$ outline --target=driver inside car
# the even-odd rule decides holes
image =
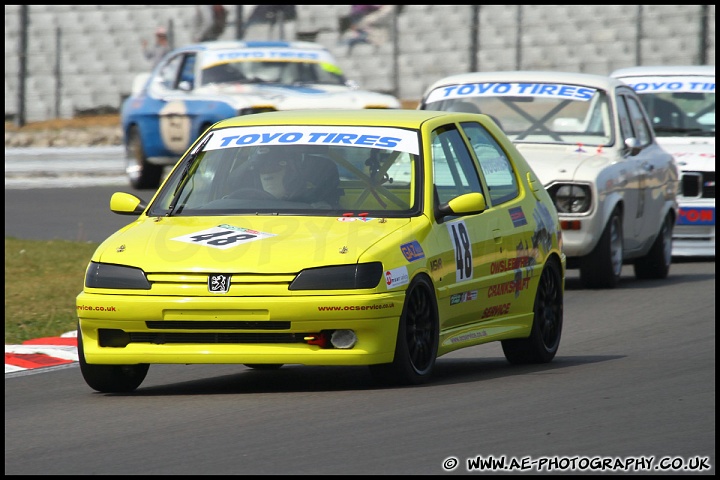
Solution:
[[[262,187],[262,189],[276,198],[282,200],[287,199],[291,196],[290,193],[286,187],[286,178],[288,170],[287,161],[283,160],[273,162],[269,162],[259,168],[260,172],[259,176]]]
[[[256,173],[262,190],[279,200],[309,203],[316,208],[336,208],[340,192],[338,191],[339,177],[337,166],[327,157],[305,153],[296,148],[276,146],[258,147],[250,159],[250,171]]]

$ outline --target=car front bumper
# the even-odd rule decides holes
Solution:
[[[365,365],[393,362],[398,327],[404,299],[404,292],[369,295],[275,297],[172,297],[91,294],[83,292],[77,298],[77,308],[85,358],[88,364],[293,364],[316,365]],[[336,330],[353,330],[358,342],[350,349],[326,348],[307,340],[321,333]]]
[[[701,257],[715,257],[715,202],[705,199],[698,201],[680,201],[679,216],[673,231],[673,240],[672,255],[676,257],[688,257],[692,256]]]

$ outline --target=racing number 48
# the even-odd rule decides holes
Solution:
[[[467,280],[472,278],[473,274],[473,270],[472,247],[466,225],[464,221],[458,221],[447,225],[453,244],[456,262],[456,281],[458,282]]]

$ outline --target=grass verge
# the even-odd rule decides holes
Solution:
[[[24,340],[58,335],[76,329],[77,319],[75,298],[83,289],[85,270],[93,253],[99,244],[55,240],[47,241],[23,240],[5,237],[5,344],[21,344]]]

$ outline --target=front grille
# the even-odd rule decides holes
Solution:
[[[285,330],[290,329],[291,323],[288,321],[147,321],[146,324],[149,329],[184,330]]]
[[[189,333],[171,332],[127,332],[116,329],[98,329],[98,343],[100,347],[123,348],[133,343],[168,344],[256,344],[260,343],[281,344],[303,343],[308,334],[303,333],[232,333],[212,332],[208,333],[196,332]]]
[[[680,185],[681,188],[680,195],[687,198],[715,198],[715,172],[682,172],[682,175]]]
[[[308,334],[286,333],[163,333],[135,332],[129,334],[130,339],[129,343],[176,344],[184,343],[191,344],[250,344],[267,343],[280,344],[299,343],[304,342],[304,338]]]

